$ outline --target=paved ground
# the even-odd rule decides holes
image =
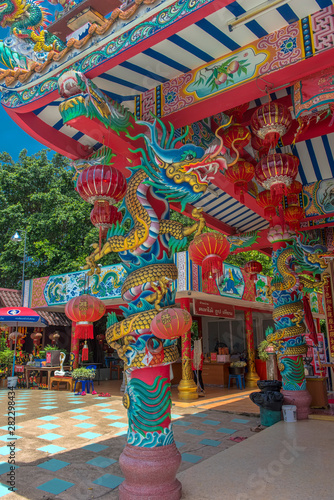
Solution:
[[[126,441],[127,419],[121,396],[105,398],[89,395],[82,397],[63,391],[17,390],[15,401],[16,421],[15,436],[8,434],[7,390],[0,390],[1,418],[0,423],[0,497],[9,500],[22,498],[35,500],[60,499],[64,500],[77,499],[93,499],[105,496],[109,499],[118,499],[117,487],[123,479],[118,460]],[[220,452],[236,445],[239,437],[247,438],[254,434],[249,430],[260,422],[257,415],[245,416],[222,411],[228,405],[245,400],[246,410],[240,413],[247,414],[248,402],[248,391],[234,393],[230,391],[226,396],[220,392],[213,398],[214,391],[205,398],[190,404],[176,401],[173,407],[174,435],[176,443],[182,455],[181,472],[207,460]],[[16,493],[8,493],[7,484],[9,442],[15,441],[16,451],[16,466],[15,475]]]
[[[187,500],[316,500],[330,500],[334,499],[333,486],[334,437],[334,421],[304,420],[293,423],[286,423],[282,421],[254,435],[238,445],[209,458],[199,465],[195,465],[192,469],[181,472],[178,477],[183,487],[183,498]]]

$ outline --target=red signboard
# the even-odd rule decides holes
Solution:
[[[225,318],[231,318],[231,319],[235,318],[235,310],[234,306],[218,303],[216,302],[206,301],[194,299],[193,303],[194,307],[194,315],[203,316],[211,316]]]
[[[331,288],[331,284],[329,279],[327,279],[324,288],[325,304],[325,308],[327,324],[327,332],[329,344],[330,355],[332,359],[334,356],[334,319],[333,300]]]

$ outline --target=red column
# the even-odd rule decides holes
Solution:
[[[179,384],[178,388],[179,394],[179,398],[185,400],[190,400],[198,398],[197,387],[194,381],[192,369],[191,364],[191,332],[190,330],[183,335],[182,335],[181,339],[182,373],[182,378]],[[190,299],[186,298],[182,298],[180,301],[181,308],[185,309],[190,313]]]
[[[78,340],[75,336],[75,329],[76,323],[74,322],[72,322],[71,333],[71,351],[74,355],[75,357],[73,365],[73,369],[78,368],[79,358],[79,338]]]
[[[246,339],[247,347],[248,367],[248,371],[245,378],[247,387],[252,388],[257,387],[257,381],[261,379],[256,372],[255,363],[254,335],[253,329],[253,325],[252,310],[248,309],[250,310],[245,311],[245,321]]]

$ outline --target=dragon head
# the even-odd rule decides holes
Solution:
[[[15,21],[22,17],[22,16],[26,11],[28,7],[26,0],[7,0],[4,2],[0,3],[0,24],[2,28],[4,28],[10,25]]]
[[[136,139],[140,137],[144,138],[147,146],[147,153],[141,149],[140,150],[143,156],[143,160],[140,168],[144,168],[151,179],[146,182],[153,186],[158,192],[162,194],[171,201],[180,202],[183,209],[187,203],[194,203],[206,190],[210,181],[220,168],[226,168],[226,161],[222,153],[226,151],[222,145],[209,147],[206,151],[201,147],[190,144],[185,144],[178,148],[175,146],[179,143],[187,136],[187,131],[183,136],[173,139],[173,126],[168,138],[166,128],[161,120],[157,119],[153,124],[146,122],[138,121],[137,124],[145,125],[150,129],[151,135],[150,140],[145,134],[141,134],[131,139]],[[156,122],[158,122],[162,130],[162,136],[158,145],[157,138],[158,132],[156,128]]]
[[[88,84],[87,79],[83,73],[72,70],[65,70],[62,75],[59,76],[58,81],[58,90],[61,97],[68,98],[72,97],[79,94],[87,92]]]
[[[325,257],[327,253],[327,248],[320,244],[313,244],[312,245],[313,241],[308,241],[307,237],[297,236],[296,243],[295,247],[296,251],[297,262],[302,270],[309,271],[314,274],[323,273],[327,267]]]

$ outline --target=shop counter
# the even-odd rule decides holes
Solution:
[[[204,385],[210,385],[224,387],[228,387],[229,370],[228,370],[230,363],[223,363],[213,362],[211,363],[203,363],[202,376]],[[182,366],[181,362],[177,362],[172,364],[173,374],[174,376],[171,382],[173,386],[180,382],[182,375]]]

